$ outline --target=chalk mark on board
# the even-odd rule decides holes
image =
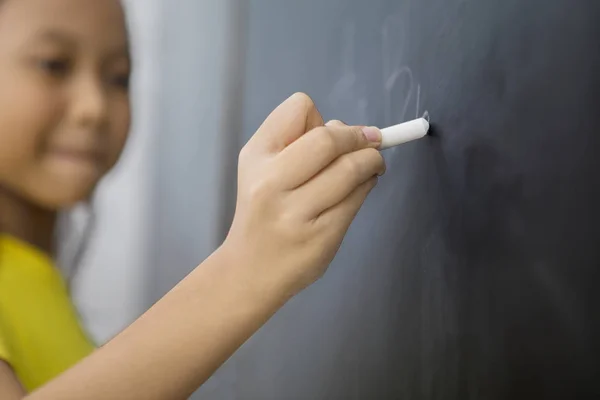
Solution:
[[[383,123],[387,126],[406,121],[407,115],[414,102],[415,112],[415,118],[418,118],[421,111],[421,84],[415,80],[413,72],[407,64],[405,59],[409,41],[409,31],[408,4],[401,11],[386,17],[383,23],[381,33],[382,46],[383,92]],[[350,123],[357,121],[362,124],[368,124],[368,99],[364,96],[359,96],[357,87],[359,78],[355,67],[356,48],[356,22],[348,21],[343,25],[341,41],[341,73],[328,96],[328,102],[344,117],[348,117]],[[389,150],[394,152],[395,148]]]
[[[385,19],[382,28],[382,50],[383,72],[384,77],[391,75],[395,67],[402,65],[402,61],[405,54],[407,38],[408,21],[404,18],[404,14],[397,13],[389,16]],[[399,31],[392,35],[392,30],[399,29]]]
[[[423,114],[421,118],[423,118],[427,120],[427,122],[431,122],[430,119],[430,115],[428,111],[426,110]]]
[[[420,102],[421,86],[419,83],[417,86],[417,94],[416,111],[415,118],[418,118],[419,112]]]
[[[399,117],[400,122],[404,122],[410,101],[412,99],[414,90],[414,81],[413,74],[410,68],[405,66],[395,70],[393,74],[386,80],[385,85],[386,113],[385,115],[386,119],[386,124],[391,125],[393,124],[392,115],[393,112],[392,107],[392,92],[396,85],[400,80],[400,78],[406,75],[408,79],[408,89],[403,98],[403,103]]]
[[[391,125],[405,121],[409,105],[416,93],[416,117],[417,119],[420,111],[421,91],[421,85],[414,80],[414,75],[410,67],[406,64],[405,59],[407,49],[409,41],[410,21],[408,17],[409,6],[407,3],[401,11],[387,17],[384,22],[382,28],[382,56],[384,87],[384,98],[385,104],[384,117],[386,125]],[[398,114],[395,113],[394,103],[392,99],[392,92],[397,84],[405,76],[408,80],[408,89],[400,94],[402,103]]]
[[[356,24],[352,21],[347,21],[343,28],[341,62],[342,69],[340,78],[338,79],[328,97],[329,103],[336,108],[340,108],[343,113],[347,108],[350,118],[355,119],[366,125],[368,116],[367,114],[368,102],[366,98],[358,96],[356,88],[357,76],[355,67],[356,29]],[[351,123],[355,121],[348,121]]]
[[[416,81],[412,69],[407,65],[406,56],[409,44],[410,21],[409,16],[409,5],[405,4],[400,11],[387,17],[382,25],[382,50],[384,117],[384,124],[388,126],[406,121],[409,109],[414,101],[415,113],[417,119],[421,111],[421,84]],[[389,150],[393,154],[398,148],[395,147]]]

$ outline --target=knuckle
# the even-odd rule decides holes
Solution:
[[[382,175],[387,171],[387,167],[386,162],[383,156],[379,153],[379,170],[381,175]]]
[[[243,146],[238,155],[238,163],[241,164],[248,158],[248,148],[247,146]]]
[[[339,145],[336,136],[332,130],[325,127],[320,127],[315,129],[315,133],[317,136],[317,148],[321,151],[326,155],[333,155],[338,153]]]
[[[273,180],[268,178],[261,179],[256,179],[248,188],[247,192],[249,197],[254,201],[263,201],[271,198],[275,190],[275,186]]]
[[[356,157],[345,156],[341,160],[342,165],[344,170],[346,174],[353,174],[349,176],[352,176],[359,174],[362,170],[362,168],[361,164]]]
[[[301,221],[299,215],[291,210],[287,209],[282,209],[278,214],[276,221],[277,231],[279,238],[283,239],[287,242],[296,244],[307,240],[304,230],[300,228]]]
[[[301,103],[305,106],[307,110],[310,109],[315,108],[315,104],[311,97],[307,94],[303,92],[297,92],[293,94],[294,99]]]
[[[238,155],[238,163],[239,165],[243,165],[246,163],[250,162],[253,156],[253,152],[252,147],[250,142],[247,143],[247,144],[243,146]]]
[[[352,132],[352,136],[354,140],[354,149],[357,149],[365,147],[368,143],[361,127],[353,127],[351,128]]]
[[[365,156],[368,160],[370,167],[370,172],[384,172],[386,167],[385,164],[385,160],[381,152],[376,149],[372,148],[368,148],[363,150]]]
[[[334,126],[348,126],[344,122],[340,120],[334,119],[335,120],[331,120],[325,125]]]
[[[384,159],[380,152],[377,149],[373,148],[368,148],[363,150],[366,156],[375,163],[379,164],[384,161]]]
[[[349,153],[362,147],[361,136],[354,134],[355,128],[341,127],[334,127],[330,128],[324,127],[322,134],[319,135],[322,142],[319,145],[324,147],[327,151],[329,155],[337,156]]]
[[[293,232],[297,226],[297,218],[296,214],[292,211],[288,209],[283,209],[279,214],[278,218],[279,226],[281,231],[287,233],[293,233]]]

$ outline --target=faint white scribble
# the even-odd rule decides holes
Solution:
[[[383,101],[383,125],[389,126],[406,121],[409,110],[415,107],[415,119],[421,112],[421,84],[415,80],[413,72],[408,65],[407,58],[410,41],[409,35],[410,29],[410,1],[403,4],[397,12],[386,17],[381,28],[381,42],[383,80],[381,93]],[[358,86],[359,77],[356,70],[355,60],[356,54],[356,22],[349,21],[344,24],[342,31],[341,56],[341,72],[328,97],[328,102],[341,114],[340,118],[347,117],[351,119],[350,123],[357,121],[362,124],[368,124],[369,116],[367,111],[369,103],[365,96],[359,94]],[[377,93],[370,90],[370,94]]]
[[[417,86],[417,96],[416,109],[415,118],[418,118],[419,112],[420,102],[421,86],[419,83]]]
[[[398,12],[387,17],[384,21],[382,27],[382,50],[383,72],[384,77],[390,76],[393,70],[402,65],[407,46],[407,34],[409,26],[405,16],[408,12]]]
[[[384,86],[384,121],[387,126],[405,121],[408,109],[416,91],[416,119],[420,110],[421,87],[419,83],[415,82],[412,71],[406,64],[406,55],[408,48],[410,27],[409,10],[410,2],[404,4],[402,9],[386,18],[382,27],[382,59]],[[397,93],[400,99],[400,104],[394,103],[394,90],[397,84],[406,82],[406,88],[402,87],[403,92]]]
[[[426,119],[429,122],[431,122],[430,117],[430,115],[428,111],[426,110],[422,116],[422,118]]]
[[[407,57],[410,41],[409,35],[410,31],[410,1],[403,4],[397,12],[387,17],[382,26],[382,44],[381,49],[382,53],[384,116],[384,125],[389,126],[407,121],[407,114],[414,100],[415,118],[418,118],[421,108],[421,86],[414,78],[413,70],[408,66]],[[393,154],[398,148],[394,147],[388,151]]]
[[[387,79],[384,85],[385,113],[386,124],[391,125],[396,122],[404,122],[410,101],[413,95],[415,83],[413,78],[413,74],[410,68],[406,66],[396,69]],[[404,75],[408,81],[408,88],[402,93],[400,95],[402,99],[402,103],[397,109],[397,105],[392,100],[393,90]]]
[[[342,114],[346,115],[352,120],[351,123],[355,120],[363,124],[367,124],[368,117],[367,112],[368,102],[366,98],[359,96],[356,85],[357,83],[357,76],[355,66],[355,47],[356,23],[349,21],[344,24],[342,40],[343,40],[341,57],[342,65],[340,77],[334,85],[328,97],[328,102],[335,108],[340,110]]]

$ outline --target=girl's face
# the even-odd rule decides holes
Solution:
[[[130,69],[128,42],[123,11],[118,0],[1,0],[0,5],[0,188],[11,191],[30,202],[48,209],[59,209],[88,198],[98,181],[116,162],[124,146],[130,123],[130,110],[128,88]]]

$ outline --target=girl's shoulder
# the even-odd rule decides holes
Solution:
[[[33,246],[12,236],[6,234],[0,233],[0,272],[8,270],[18,270],[22,272],[30,272],[37,269],[41,271],[48,269],[55,270],[53,260],[45,253]]]
[[[0,240],[0,358],[12,365],[21,381],[29,391],[37,388],[93,351],[94,346],[80,323],[78,313],[71,300],[67,286],[60,272],[50,257],[35,248],[12,237],[2,236]]]

